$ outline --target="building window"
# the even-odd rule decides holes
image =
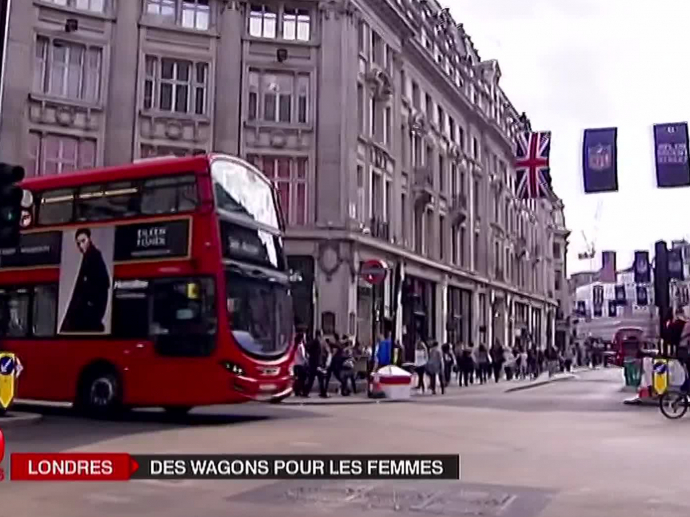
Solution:
[[[386,107],[383,112],[384,116],[383,130],[384,132],[383,138],[383,142],[386,146],[390,146],[392,143],[392,111],[390,107]]]
[[[473,137],[472,142],[472,155],[475,160],[479,160],[479,145],[478,141],[476,137]]]
[[[451,261],[453,265],[459,265],[459,257],[458,226],[452,226],[451,231]]]
[[[363,135],[366,132],[364,111],[365,99],[365,91],[363,85],[360,83],[358,83],[357,88],[357,109],[358,125],[359,133]]]
[[[445,192],[446,184],[445,178],[446,172],[445,160],[443,155],[439,153],[438,160],[438,167],[439,181],[438,188],[441,193]]]
[[[402,244],[406,246],[408,245],[408,238],[409,234],[408,227],[408,212],[407,214],[408,207],[407,196],[405,192],[401,193],[400,208],[400,213]]]
[[[194,149],[190,148],[171,146],[157,146],[146,144],[140,146],[140,158],[147,158],[165,156],[173,156],[180,157],[203,154],[206,154],[207,150],[196,148]]]
[[[479,182],[476,178],[473,182],[473,210],[475,218],[480,218],[481,214],[480,213],[480,186]]]
[[[96,140],[80,138],[67,135],[47,134],[36,132],[29,132],[29,141],[30,158],[33,165],[33,176],[58,174],[85,168],[90,168],[96,166]]]
[[[365,180],[365,174],[364,169],[362,165],[357,165],[357,193],[356,216],[357,220],[363,223],[366,219],[366,203]]]
[[[276,8],[268,5],[252,4],[250,9],[249,28],[249,32],[251,36],[273,39],[277,37],[277,25],[278,13]]]
[[[263,172],[269,179],[273,180],[278,190],[281,207],[286,222],[292,226],[304,226],[307,222],[307,157],[267,156],[247,155],[247,159]]]
[[[412,97],[413,107],[418,110],[421,109],[421,94],[419,86],[416,82],[412,81]]]
[[[559,243],[554,241],[553,246],[553,258],[558,259],[556,260],[561,259],[561,248]]]
[[[196,62],[166,58],[160,58],[153,56],[146,56],[145,65],[144,92],[143,105],[144,109],[155,109],[161,111],[188,114],[205,115],[207,111],[208,79],[208,63]]]
[[[480,236],[479,232],[475,232],[474,237],[473,255],[474,269],[476,271],[480,271]]]
[[[208,30],[210,25],[210,0],[147,0],[146,12],[150,15],[155,17],[162,22],[179,25],[185,28],[200,30]]]
[[[460,229],[460,242],[459,246],[460,260],[460,264],[462,267],[466,267],[466,245],[467,247],[466,240],[466,229],[463,225]]]
[[[417,254],[421,255],[423,253],[424,235],[424,210],[414,210],[414,250]]]
[[[309,116],[310,81],[308,74],[288,74],[262,73],[252,70],[249,75],[248,120],[254,120],[261,119],[269,122],[292,123],[306,124]]]
[[[439,260],[445,261],[446,257],[445,249],[446,245],[446,219],[444,215],[439,215],[438,226],[439,224],[439,233],[438,231],[439,238],[438,240],[439,244]]]
[[[60,6],[69,7],[75,9],[99,13],[103,13],[105,10],[105,0],[43,0],[52,4]]]
[[[35,91],[53,96],[95,103],[99,101],[100,95],[100,83],[102,56],[102,49],[81,44],[38,36],[36,42],[33,87]]]
[[[306,9],[287,7],[279,7],[252,3],[249,14],[249,34],[254,37],[274,39],[279,38],[294,41],[309,41],[311,37],[311,12]]]
[[[308,41],[310,40],[310,14],[307,9],[285,8],[283,15],[283,39],[289,40]]]
[[[367,39],[368,27],[365,21],[360,20],[358,23],[358,48],[360,53],[366,54],[367,46]]]

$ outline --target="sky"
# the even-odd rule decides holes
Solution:
[[[690,0],[631,1],[625,0],[441,0],[451,11],[456,22],[463,24],[483,60],[498,59],[502,72],[501,85],[518,111],[527,113],[534,130],[552,130],[551,173],[554,189],[566,205],[566,222],[571,231],[568,261],[569,273],[600,268],[602,250],[616,250],[618,269],[631,266],[634,249],[653,250],[655,240],[690,239],[690,188],[660,190],[656,188],[652,124],[690,121],[690,39],[687,34],[690,17]],[[584,194],[581,164],[583,129],[618,126],[618,193]],[[594,245],[598,256],[593,260],[578,260],[577,255],[587,249],[587,241]]]

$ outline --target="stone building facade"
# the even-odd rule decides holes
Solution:
[[[123,163],[152,155],[216,151],[242,155],[275,180],[289,227],[286,241],[292,267],[301,273],[294,289],[298,321],[307,327],[357,335],[365,343],[388,323],[410,351],[416,338],[468,343],[529,341],[540,346],[554,342],[559,293],[565,286],[566,229],[560,200],[517,201],[511,164],[514,136],[527,125],[500,87],[501,69],[496,61],[482,60],[464,28],[433,0],[253,0],[14,0],[11,7],[2,118],[0,122],[0,154],[3,160],[24,163],[31,174],[55,174],[70,170]],[[385,282],[373,288],[360,278],[360,263],[374,258],[390,268]]]

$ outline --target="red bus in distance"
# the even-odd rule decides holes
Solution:
[[[160,406],[171,412],[184,413],[197,406],[243,402],[249,400],[280,401],[292,392],[292,306],[287,265],[282,239],[284,225],[275,188],[255,167],[237,158],[221,155],[146,160],[122,166],[26,179],[20,247],[0,250],[0,329],[5,337],[2,347],[17,354],[25,366],[17,390],[20,399],[69,402],[90,413],[106,413],[124,407]]]

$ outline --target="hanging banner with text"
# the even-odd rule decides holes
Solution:
[[[688,127],[686,122],[680,123],[658,124],[654,126],[654,141],[657,183],[659,188],[681,187],[690,185],[690,165],[688,161]]]

